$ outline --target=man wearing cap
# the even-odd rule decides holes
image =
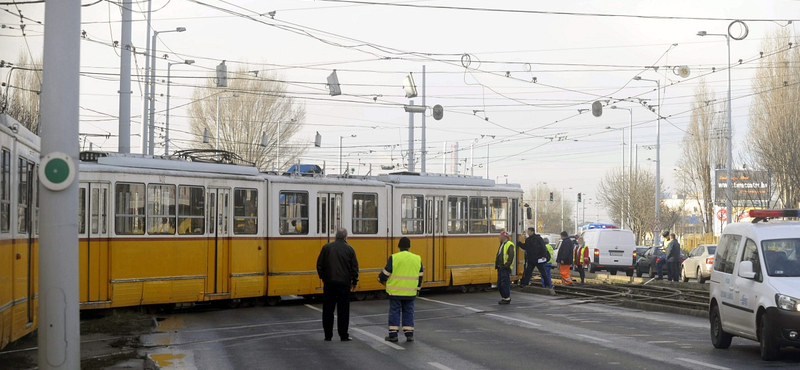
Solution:
[[[510,234],[504,230],[500,234],[500,245],[496,256],[495,267],[498,272],[497,285],[502,299],[498,303],[502,305],[505,304],[510,304],[510,279],[511,269],[515,261],[515,248],[514,243],[510,241]]]
[[[380,283],[386,285],[386,291],[389,296],[390,307],[388,319],[389,334],[384,340],[392,342],[398,342],[398,334],[402,317],[402,328],[407,341],[414,341],[414,302],[422,283],[423,277],[423,268],[420,256],[410,252],[410,240],[406,237],[402,237],[398,243],[399,252],[390,256],[385,267],[378,277]]]

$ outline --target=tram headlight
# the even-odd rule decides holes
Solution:
[[[778,307],[783,310],[792,311],[800,311],[800,299],[789,296],[782,294],[776,294],[776,303]]]

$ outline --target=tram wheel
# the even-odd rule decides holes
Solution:
[[[267,305],[272,306],[274,306],[278,304],[281,300],[280,296],[274,296],[272,297],[267,297],[266,301]]]

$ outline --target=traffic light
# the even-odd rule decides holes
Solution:
[[[554,200],[554,196],[553,194],[555,193],[551,192],[550,191],[550,195],[549,200],[552,201]]]
[[[581,193],[578,193],[577,196],[577,202],[581,202]]]

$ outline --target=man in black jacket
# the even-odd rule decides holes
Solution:
[[[350,341],[351,339],[348,333],[349,323],[349,302],[351,285],[354,289],[358,282],[358,263],[354,249],[346,241],[348,233],[346,229],[341,228],[336,231],[336,240],[323,246],[317,261],[317,268],[318,276],[324,282],[323,295],[323,310],[322,317],[325,341],[331,341],[333,334],[333,323],[334,309],[338,310],[338,318],[337,323],[338,333],[342,341]]]
[[[537,267],[541,275],[543,280],[548,279],[544,269],[544,264],[549,258],[549,254],[546,248],[543,240],[540,235],[536,234],[534,227],[529,227],[527,230],[527,237],[524,242],[521,242],[520,247],[525,251],[526,259],[525,267],[522,278],[519,284],[521,286],[525,286],[529,284],[532,277],[532,272],[535,266]],[[550,282],[546,280],[546,286],[550,287]]]
[[[563,285],[572,285],[573,282],[570,276],[570,268],[573,262],[573,253],[574,245],[565,230],[561,232],[562,243],[558,250],[556,261],[559,263],[559,273],[560,273]]]

